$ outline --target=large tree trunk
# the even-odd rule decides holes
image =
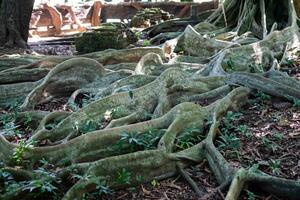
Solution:
[[[29,23],[31,16],[32,11],[34,2],[34,0],[21,0],[23,1],[15,0],[1,0],[0,13],[0,22],[1,20],[0,29],[0,45],[2,46],[4,45],[10,47],[17,47],[26,48],[26,45],[28,37]]]

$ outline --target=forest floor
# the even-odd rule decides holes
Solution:
[[[240,112],[228,112],[224,118],[220,128],[221,134],[216,143],[218,148],[224,156],[233,166],[248,168],[255,165],[265,173],[277,176],[296,180],[300,178],[300,102],[287,102],[281,99],[271,97],[259,91],[256,96],[251,96],[246,105],[242,108]],[[115,191],[100,198],[102,199],[162,199],[166,200],[171,199],[177,200],[192,199],[198,199],[196,194],[184,180],[178,176],[162,181],[157,181],[153,180],[151,183],[132,188]],[[225,194],[216,189],[218,185],[206,161],[187,169],[187,171],[198,185],[207,195],[201,199],[224,199]],[[35,109],[48,111],[61,110],[72,111],[68,103],[68,99],[61,98],[46,104],[37,105]],[[281,199],[268,194],[260,194],[250,189],[245,189],[239,199],[264,199],[262,200]],[[292,64],[286,66],[281,69],[300,81],[300,59]],[[11,138],[11,142],[17,142],[20,138]],[[27,131],[28,135],[23,135],[23,138],[29,138],[31,133]],[[90,193],[87,199],[94,199]],[[194,102],[196,103],[203,104],[203,102]]]
[[[234,166],[248,168],[255,165],[261,170],[268,174],[290,179],[299,180],[300,176],[300,102],[289,103],[281,99],[276,99],[263,93],[258,93],[258,95],[250,97],[247,104],[242,108],[240,112],[230,112],[224,117],[222,125],[220,129],[221,135],[217,142],[217,146],[226,159]],[[111,196],[107,195],[105,199],[162,199],[166,200],[171,199],[198,199],[195,192],[193,192],[187,183],[178,176],[158,183],[154,182],[134,188],[118,191]],[[187,171],[201,189],[208,193],[201,199],[224,199],[225,194],[216,189],[218,185],[206,161],[187,169]],[[248,199],[275,200],[280,198],[267,194],[262,194],[252,191],[250,187],[249,190],[244,190],[239,199]],[[300,80],[300,59],[292,65],[288,66],[284,69],[290,75]]]
[[[247,104],[242,108],[240,112],[229,112],[224,118],[220,128],[221,134],[216,143],[218,148],[224,156],[233,166],[248,168],[255,165],[265,173],[295,180],[300,179],[300,102],[287,102],[281,99],[271,97],[259,91],[256,96],[250,97]],[[105,195],[102,199],[148,199],[172,200],[198,199],[197,195],[183,179],[179,176],[160,181],[153,180],[151,183],[132,188],[115,191],[110,194]],[[195,166],[188,168],[187,172],[206,194],[202,199],[224,199],[225,193],[216,189],[218,184],[208,166],[208,163],[205,161]],[[25,54],[30,54],[37,53],[49,55],[71,55],[75,53],[74,47],[70,45],[58,45],[56,46],[36,46],[30,50],[0,48],[0,55]],[[61,110],[72,111],[66,98],[56,99],[46,104],[37,105],[35,109],[49,111]],[[260,194],[250,189],[245,189],[239,199],[263,199],[261,200],[281,199],[268,194]],[[300,59],[280,69],[300,81]],[[10,142],[16,142],[22,138],[10,138]],[[28,138],[32,135],[27,131],[28,134],[21,137]],[[0,109],[0,114],[7,112]],[[92,195],[86,199],[93,199]],[[194,102],[196,103],[203,104],[203,102]]]

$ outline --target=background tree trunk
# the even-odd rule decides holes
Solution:
[[[1,5],[0,8],[0,45],[2,46],[4,45],[10,47],[17,47],[26,48],[27,44],[29,25],[30,20],[34,2],[34,0],[21,0],[23,1],[15,0],[0,0]]]

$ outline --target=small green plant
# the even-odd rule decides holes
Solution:
[[[241,146],[240,141],[240,139],[232,134],[223,134],[220,137],[219,141],[218,139],[218,145],[219,149],[224,150],[231,150],[235,151],[239,150]]]
[[[131,179],[131,173],[124,168],[122,168],[122,170],[117,173],[116,183],[117,182],[119,184],[129,184]]]
[[[156,181],[154,178],[151,182],[152,187],[157,187],[158,185],[157,181]]]
[[[24,184],[24,182],[16,182],[14,179],[13,175],[11,173],[4,171],[1,168],[0,171],[0,193],[4,193],[12,191],[14,191],[18,188],[22,187]]]
[[[267,94],[262,91],[259,90],[255,93],[255,97],[263,101],[267,101],[271,100],[271,96]]]
[[[236,67],[231,57],[230,57],[228,61],[227,62],[227,69],[226,67],[227,71],[231,72],[236,71]]]
[[[8,103],[6,106],[6,107],[8,110],[9,111],[14,114],[14,117],[15,119],[20,111],[20,108],[22,104],[22,102],[20,101],[15,101]]]
[[[120,140],[116,145],[119,149],[123,148],[124,145],[129,145],[131,151],[138,150],[146,150],[155,149],[160,139],[164,133],[166,131],[163,129],[149,129],[143,133],[131,133],[123,132],[122,131]]]
[[[250,200],[255,200],[255,196],[254,193],[248,190],[246,190],[247,195],[247,199]]]
[[[11,122],[4,123],[3,130],[4,135],[11,136],[16,136],[20,138],[22,137],[21,132],[17,129],[21,126],[17,125],[16,125],[15,121],[9,121]]]
[[[150,46],[151,44],[150,40],[147,40],[147,39],[143,41],[143,46]]]
[[[71,111],[75,112],[79,110],[80,109],[78,105],[77,105],[73,99],[69,98],[68,103],[67,101],[67,105],[71,110]]]
[[[75,123],[75,125],[74,125],[76,130],[82,134],[83,134],[94,131],[98,130],[98,129],[101,125],[101,123],[97,123],[97,122],[91,120],[87,120],[87,121],[81,124]]]
[[[246,125],[240,125],[236,128],[236,132],[237,131],[247,138],[251,138],[252,136],[252,135],[249,130],[249,127]]]
[[[270,149],[274,152],[278,149],[278,145],[276,143],[265,137],[262,137],[261,142],[266,148]]]
[[[282,62],[283,65],[293,65],[295,62],[295,60],[290,58],[284,58]]]
[[[282,141],[284,137],[283,133],[277,132],[273,133],[272,137],[273,136],[275,140],[280,141]]]
[[[124,144],[129,144],[129,145],[131,149],[131,150],[138,149],[142,149],[143,145],[143,141],[140,134],[136,133],[132,133],[122,132],[121,135],[120,141],[119,141],[118,145],[121,149]]]
[[[41,167],[33,171],[41,176],[40,177],[36,179],[27,182],[27,183],[24,188],[24,190],[29,190],[30,192],[35,191],[35,196],[37,192],[38,195],[45,193],[50,193],[54,195],[55,196],[57,196],[57,193],[56,193],[58,189],[55,185],[56,185],[62,181],[55,176],[57,175],[45,169],[46,168]],[[45,160],[42,161],[45,162]]]
[[[278,160],[275,160],[271,159],[269,163],[269,167],[274,175],[279,175],[281,171],[280,169],[280,165],[282,163]]]
[[[184,129],[182,133],[177,137],[177,141],[178,141],[176,145],[179,149],[185,149],[189,148],[194,145],[202,141],[205,137],[206,136],[202,135],[200,129],[193,127],[189,128]]]
[[[32,117],[30,113],[26,113],[24,119],[24,126],[26,127],[25,130],[28,131],[31,129],[29,127],[32,122],[33,118],[32,120]]]
[[[34,180],[30,181],[26,187],[25,186],[24,190],[29,190],[31,192],[34,190],[39,192],[42,193],[48,192],[49,193],[55,193],[55,190],[57,190],[57,187],[54,186],[51,181],[50,181],[46,179],[37,179],[39,180]]]
[[[249,65],[249,67],[251,72],[254,73],[263,73],[264,71],[263,66],[260,62],[260,64],[253,64],[255,63]]]
[[[120,106],[117,107],[113,109],[112,108],[111,115],[112,120],[113,119],[117,119],[123,117],[124,112],[124,108]]]
[[[142,34],[142,32],[135,32],[135,36],[139,39],[141,38]]]
[[[36,170],[34,170],[35,173],[39,175],[39,176],[32,180],[26,181],[19,181],[17,182],[11,174],[7,172],[0,170],[0,186],[2,181],[3,185],[4,183],[4,188],[0,190],[0,192],[10,192],[22,188],[23,191],[27,190],[30,192],[35,191],[32,194],[35,198],[41,194],[44,193],[50,193],[53,195],[53,199],[58,199],[56,191],[57,191],[57,186],[53,186],[61,181],[60,180],[56,178],[55,174],[47,171],[43,168],[39,168]]]
[[[23,156],[26,151],[33,147],[33,141],[26,142],[25,140],[20,140],[19,145],[15,150],[14,154],[13,152],[13,157],[12,157],[14,161],[18,164],[22,164],[23,162]]]
[[[224,124],[226,130],[221,130],[226,132],[230,129],[233,129],[234,127],[234,126],[233,122],[236,121],[240,120],[242,115],[243,115],[242,113],[238,112],[236,112],[228,111],[226,115],[223,120]]]
[[[143,178],[142,180],[142,175],[136,175],[136,181],[138,182],[142,182]]]
[[[130,98],[133,99],[133,92],[134,91],[130,90],[128,92]]]
[[[95,192],[100,195],[103,194],[107,194],[108,195],[112,194],[113,191],[107,186],[103,184],[104,185],[100,184],[97,184],[96,189],[96,191]]]
[[[300,99],[290,96],[286,95],[288,96],[285,96],[287,99],[293,102],[293,107],[299,107],[300,105]]]

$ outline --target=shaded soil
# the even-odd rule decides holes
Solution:
[[[49,102],[45,103],[43,103],[36,105],[35,110],[50,111],[71,111],[71,110],[67,104],[68,104],[68,98],[57,98]]]
[[[243,114],[239,120],[233,122],[236,128],[233,132],[241,140],[241,148],[240,159],[238,159],[243,167],[251,166],[255,164],[259,164],[264,172],[271,175],[275,175],[279,177],[294,179],[300,179],[300,111],[299,107],[294,107],[289,103],[273,99],[273,103],[270,101],[265,101],[258,98],[252,101],[244,110]],[[248,131],[244,131],[241,126],[248,127]],[[236,159],[231,159],[227,157],[229,160],[235,163]],[[277,162],[279,166],[273,163]],[[236,130],[239,128],[240,126],[240,130]]]

